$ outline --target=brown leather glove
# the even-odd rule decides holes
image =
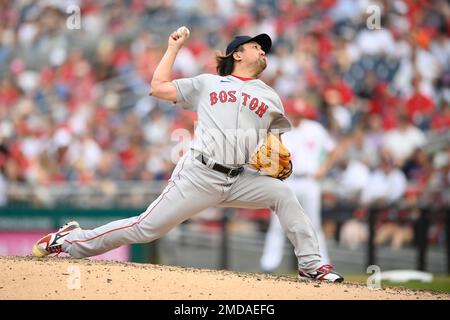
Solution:
[[[281,142],[276,136],[269,132],[265,141],[256,151],[251,157],[249,165],[254,168],[259,170],[272,177],[283,180],[289,177],[292,172],[292,164],[290,152]]]

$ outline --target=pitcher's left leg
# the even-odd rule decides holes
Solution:
[[[310,221],[305,214],[293,191],[285,182],[266,176],[261,175],[256,172],[250,171],[244,171],[233,184],[225,201],[220,204],[220,206],[229,207],[254,208],[269,208],[275,212],[287,237],[294,246],[294,251],[298,261],[300,269],[313,270],[320,267],[321,260],[317,237]]]
[[[288,180],[288,183],[296,192],[297,197],[303,208],[306,214],[310,220],[317,235],[318,239],[321,257],[324,264],[329,264],[330,262],[325,235],[323,231],[322,225],[321,212],[321,188],[319,182],[318,182],[311,178],[312,179],[303,179],[299,182]]]
[[[233,207],[256,208],[269,208],[278,214],[280,223],[288,238],[294,246],[294,251],[298,260],[299,274],[299,280],[310,279],[333,282],[343,282],[343,277],[334,271],[332,266],[328,265],[322,265],[317,236],[309,219],[305,214],[292,189],[285,182],[266,176],[261,175],[255,171],[245,170],[234,182],[228,192],[228,197],[218,206]]]

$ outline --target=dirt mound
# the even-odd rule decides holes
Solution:
[[[449,299],[450,295],[430,292],[388,288],[381,290],[370,290],[363,285],[352,283],[337,284],[313,283],[302,283],[297,281],[295,277],[244,273],[144,264],[69,259],[65,258],[54,258],[38,259],[30,257],[0,257],[0,269],[3,273],[0,279],[0,300],[5,299],[158,299],[165,300],[178,299],[182,300],[191,299],[239,300],[278,299],[284,300],[315,299]]]

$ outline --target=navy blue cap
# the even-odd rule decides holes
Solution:
[[[247,35],[240,36],[236,36],[228,45],[226,49],[226,54],[227,56],[233,52],[241,45],[245,43],[253,41],[257,43],[261,46],[263,51],[267,54],[271,47],[272,43],[271,39],[268,35],[263,33],[258,35],[254,37],[247,36]]]

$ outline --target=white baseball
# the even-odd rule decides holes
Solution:
[[[184,33],[185,34],[188,36],[190,35],[190,31],[187,27],[183,26],[177,29],[177,33],[179,37],[182,37]]]

